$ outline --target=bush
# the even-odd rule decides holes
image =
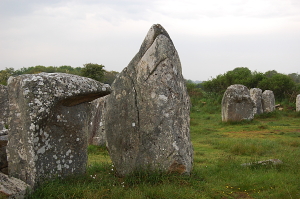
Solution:
[[[82,68],[81,72],[81,76],[82,76],[94,79],[94,80],[101,81],[99,82],[103,81],[104,75],[105,70],[103,68],[105,67],[102,65],[90,63],[86,63],[88,64],[84,64],[84,68]]]
[[[289,76],[282,74],[276,74],[268,78],[266,78],[259,82],[258,87],[262,89],[263,90],[272,90],[274,93],[276,99],[278,100],[282,100],[289,97],[289,95],[296,91],[297,87],[296,88],[296,84]]]

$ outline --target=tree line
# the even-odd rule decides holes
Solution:
[[[230,85],[236,84],[240,84],[244,85],[249,88],[259,88],[263,90],[273,90],[276,100],[280,101],[287,100],[291,102],[295,101],[296,97],[300,92],[300,75],[296,73],[287,74],[278,73],[277,71],[273,70],[263,73],[255,71],[252,71],[245,67],[238,67],[234,69],[223,74],[221,74],[207,81],[197,84],[193,84],[193,82],[189,80],[187,82],[187,87],[190,93],[194,93],[200,95],[202,91],[222,95]]]
[[[119,72],[113,71],[107,71],[103,68],[106,66],[93,63],[88,63],[83,65],[83,67],[75,67],[75,68],[67,65],[59,66],[60,67],[52,66],[48,66],[48,67],[40,65],[29,67],[24,67],[20,69],[16,70],[13,68],[6,68],[5,70],[1,70],[0,73],[0,84],[5,85],[7,85],[7,81],[10,76],[15,76],[25,74],[37,74],[42,72],[51,73],[67,73],[81,76],[88,77],[107,84],[112,84],[118,73]]]
[[[286,74],[279,73],[274,70],[268,71],[264,73],[252,71],[245,67],[238,67],[223,74],[218,75],[212,79],[197,84],[190,80],[186,80],[187,89],[190,95],[199,98],[205,93],[206,93],[222,96],[223,94],[230,85],[237,84],[242,84],[249,88],[259,88],[263,90],[272,90],[277,100],[281,101],[286,100],[293,102],[295,101],[296,97],[300,92],[300,75],[296,73]],[[72,67],[68,65],[58,66],[60,67],[52,66],[48,66],[48,67],[40,65],[30,67],[26,67],[16,70],[13,68],[8,68],[0,71],[0,84],[6,85],[9,77],[25,74],[36,74],[41,72],[54,73],[67,73],[91,78],[104,83],[111,84],[119,73],[115,71],[107,71],[103,68],[106,66],[93,63],[88,63],[83,65],[83,67]]]

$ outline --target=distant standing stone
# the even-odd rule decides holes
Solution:
[[[185,173],[189,174],[191,172],[193,159],[192,158],[193,151],[190,138],[189,122],[190,120],[190,99],[187,92],[182,74],[181,64],[176,50],[170,37],[166,31],[161,25],[157,24],[152,26],[143,42],[139,51],[129,64],[120,74],[113,83],[112,88],[113,92],[108,96],[107,103],[107,110],[105,120],[105,127],[109,152],[118,175],[123,176],[138,170],[159,170],[172,172]]]
[[[262,90],[258,88],[251,88],[250,90],[250,94],[251,98],[255,104],[254,113],[255,114],[261,114],[263,113],[262,102]]]
[[[268,166],[273,165],[279,165],[284,163],[280,160],[278,159],[270,159],[268,160],[261,161],[246,163],[240,165],[243,166],[255,166],[264,165]]]
[[[297,94],[296,103],[296,111],[300,111],[300,93],[298,96]]]
[[[88,140],[89,144],[101,146],[106,146],[106,140],[105,125],[104,115],[106,111],[106,100],[108,96],[104,96],[104,97],[99,98],[90,102],[90,115],[89,132],[89,136]]]
[[[223,96],[222,103],[222,121],[226,122],[231,121],[251,120],[254,118],[254,114],[253,110],[255,106],[255,104],[252,99],[251,99],[249,90],[246,86],[238,84],[236,84],[228,87]]]
[[[275,98],[273,92],[274,91],[269,90],[265,90],[262,95],[262,102],[263,112],[267,113],[269,112],[273,112],[275,109]]]

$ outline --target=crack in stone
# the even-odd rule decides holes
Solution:
[[[144,80],[147,81],[152,74],[153,76],[153,74],[156,70],[159,65],[168,58],[164,55],[164,56],[155,66],[149,74],[147,78]]]
[[[140,130],[140,115],[138,105],[137,95],[137,91],[135,87],[135,83],[134,81],[128,73],[129,80],[130,79],[133,86],[134,92],[135,92],[134,95],[135,105],[137,113],[137,119],[138,119],[137,123],[138,131]],[[140,131],[139,133],[139,139],[140,137]]]
[[[137,93],[135,86],[133,86],[133,87],[135,94],[134,96],[135,100],[135,104],[137,112],[137,116],[138,122],[137,121],[138,130],[140,130],[140,115],[138,106]],[[140,133],[139,136],[140,138]]]

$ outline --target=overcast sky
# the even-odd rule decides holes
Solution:
[[[73,67],[81,67],[86,63],[104,64],[106,70],[114,70],[120,72],[130,61],[138,51],[143,40],[152,24],[161,24],[168,32],[174,43],[180,57],[184,76],[186,79],[199,80],[206,80],[238,67],[248,67],[251,71],[265,72],[272,69],[284,74],[300,72],[300,0],[144,0],[0,0],[0,70],[12,67],[16,69],[38,65],[51,66],[69,65]]]

